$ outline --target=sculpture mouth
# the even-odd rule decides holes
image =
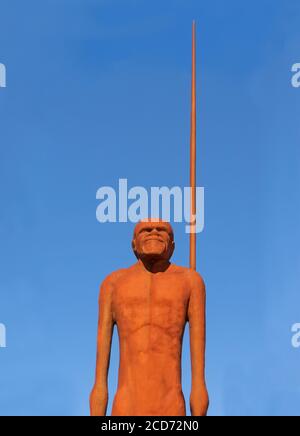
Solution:
[[[144,241],[146,242],[151,241],[155,241],[163,243],[164,241],[163,240],[159,238],[151,237],[152,238],[148,238]]]

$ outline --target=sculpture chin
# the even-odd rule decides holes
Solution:
[[[138,257],[142,259],[151,258],[159,259],[163,259],[166,257],[165,254],[165,250],[143,250],[142,252],[138,253]]]
[[[155,240],[148,240],[143,244],[142,249],[140,255],[150,257],[150,256],[159,257],[164,257],[165,254],[167,250],[166,244],[164,242]]]

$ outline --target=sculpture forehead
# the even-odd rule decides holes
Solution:
[[[134,232],[134,237],[135,237],[145,228],[154,228],[158,227],[166,229],[166,230],[172,238],[173,240],[174,235],[172,226],[169,222],[158,219],[144,219],[139,222],[135,227]]]

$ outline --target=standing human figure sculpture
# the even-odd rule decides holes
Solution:
[[[106,277],[100,288],[96,375],[95,384],[90,396],[90,409],[93,416],[106,416],[108,397],[108,385],[107,381],[113,328],[116,323],[118,331],[120,350],[120,360],[118,386],[112,408],[112,416],[186,416],[185,400],[182,392],[181,377],[181,363],[182,343],[185,326],[189,322],[192,381],[190,400],[191,416],[205,416],[208,408],[208,397],[205,380],[205,286],[201,277],[195,270],[169,263],[175,247],[172,226],[167,222],[159,220],[145,219],[136,225],[132,242],[132,247],[138,261],[128,268],[117,270]]]

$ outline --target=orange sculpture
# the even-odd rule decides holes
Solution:
[[[205,287],[201,276],[192,269],[171,264],[170,260],[175,246],[172,227],[169,223],[156,220],[146,220],[136,224],[132,245],[134,251],[138,259],[137,263],[126,269],[121,269],[109,275],[102,284],[100,292],[99,307],[98,345],[96,379],[90,398],[91,415],[103,417],[106,413],[108,397],[107,381],[113,325],[117,324],[120,347],[120,361],[118,387],[113,403],[112,416],[186,416],[186,409],[181,384],[181,361],[182,341],[185,324],[189,321],[192,376],[192,387],[190,399],[191,415],[196,416],[205,416],[208,408],[208,396],[206,388],[204,371],[205,341]]]
[[[205,416],[208,408],[208,396],[205,380],[205,286],[201,277],[196,271],[196,234],[192,232],[190,236],[190,268],[178,266],[169,262],[175,247],[173,230],[169,223],[158,219],[146,219],[136,225],[132,242],[132,247],[138,260],[133,266],[113,272],[103,282],[100,289],[97,349],[96,380],[90,396],[90,411],[93,416],[106,416],[108,397],[107,379],[109,366],[111,343],[114,325],[118,328],[120,351],[120,359],[118,387],[113,403],[112,416],[186,416],[186,408],[181,383],[181,362],[182,342],[185,325],[189,323],[192,378],[192,387],[190,397],[190,407],[192,416]],[[196,179],[196,119],[195,54],[195,23],[193,24],[192,65],[192,98],[190,151],[191,155],[190,181],[191,187],[191,223],[195,223],[196,199],[195,195]]]

